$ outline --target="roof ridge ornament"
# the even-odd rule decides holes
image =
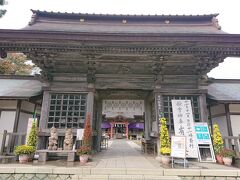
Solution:
[[[37,14],[35,13],[33,13],[31,17],[31,19],[29,23],[28,22],[29,26],[30,26],[34,24],[35,24],[35,23],[37,19]]]
[[[212,24],[219,30],[221,30],[221,26],[220,26],[217,18],[215,17],[213,17],[212,20]]]

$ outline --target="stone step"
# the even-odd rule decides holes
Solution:
[[[127,168],[92,168],[91,170],[91,174],[94,175],[152,175],[163,176],[163,169],[147,169],[131,168],[125,169]]]
[[[181,178],[176,176],[165,176],[147,175],[84,175],[86,176],[80,175],[74,175],[73,177],[72,175],[72,180],[181,180]]]

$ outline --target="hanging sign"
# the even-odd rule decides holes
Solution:
[[[174,123],[175,135],[181,136],[185,136],[186,138],[186,157],[189,158],[198,158],[198,148],[196,140],[196,136],[194,126],[193,116],[191,102],[190,100],[172,100],[173,117]]]
[[[184,136],[171,136],[171,157],[182,158],[186,158],[186,137]]]

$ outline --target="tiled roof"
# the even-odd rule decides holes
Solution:
[[[54,12],[40,11],[36,10],[32,10],[33,14],[34,13],[31,21],[28,26],[23,29],[26,30],[54,31],[68,32],[107,33],[152,33],[156,34],[167,33],[184,33],[191,34],[189,33],[198,34],[222,34],[226,32],[221,31],[216,18],[218,14],[198,15],[127,15],[105,14],[69,13]]]
[[[238,80],[214,80],[216,81],[208,85],[208,90],[209,98],[214,100],[221,101],[240,101],[240,81]]]
[[[42,86],[43,86],[42,82],[39,81],[34,79],[25,78],[21,79],[21,77],[19,77],[15,79],[10,79],[6,78],[2,79],[1,78],[0,76],[0,86],[1,84],[0,93],[0,98],[17,98],[15,99],[22,98],[28,98],[39,95],[42,93]]]
[[[49,16],[53,15],[60,16],[62,15],[67,16],[75,16],[84,17],[82,16],[89,17],[110,17],[115,18],[113,17],[128,18],[145,18],[168,19],[191,19],[195,18],[196,19],[207,18],[211,18],[216,17],[220,14],[217,13],[211,14],[206,14],[198,15],[200,14],[194,15],[193,14],[187,15],[183,14],[181,15],[177,14],[173,15],[169,14],[170,15],[160,14],[162,15],[158,14],[153,15],[149,14],[145,15],[147,14],[102,14],[88,13],[84,13],[66,12],[62,12],[46,11],[34,10],[30,10],[34,13],[40,16]]]

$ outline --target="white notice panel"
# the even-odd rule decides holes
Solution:
[[[78,140],[82,140],[83,138],[84,129],[77,129],[77,135],[76,139]]]
[[[186,137],[184,136],[171,136],[171,157],[182,158],[186,158]]]
[[[191,102],[190,100],[172,100],[172,104],[173,114],[174,123],[175,135],[181,136],[185,136],[186,138],[186,157],[189,158],[198,158],[198,147],[196,141],[196,136],[194,126],[193,115],[192,111]]]

